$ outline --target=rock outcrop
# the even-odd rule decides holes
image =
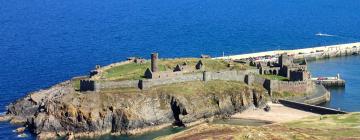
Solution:
[[[187,91],[179,91],[184,94],[173,93],[167,90],[161,90],[161,88],[155,88],[145,91],[137,90],[130,92],[122,92],[115,90],[101,93],[91,92],[82,93],[75,91],[70,81],[66,81],[47,89],[32,93],[25,97],[9,105],[7,115],[2,118],[10,117],[10,120],[16,120],[16,122],[26,124],[32,132],[42,137],[65,136],[72,132],[77,136],[85,136],[99,135],[107,133],[124,134],[129,134],[133,130],[166,124],[183,125],[186,123],[192,122],[217,115],[229,115],[243,110],[250,106],[260,106],[268,99],[265,90],[245,85],[224,90],[206,91],[205,90],[195,94],[187,94]],[[198,82],[204,86],[205,84]]]

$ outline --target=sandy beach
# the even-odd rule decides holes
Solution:
[[[319,114],[312,113],[287,107],[281,104],[268,103],[268,104],[271,108],[272,109],[268,112],[267,112],[262,109],[258,109],[252,110],[254,109],[249,109],[243,112],[232,115],[232,119],[233,118],[252,119],[268,121],[274,122],[275,123],[286,122],[299,119],[310,116],[319,116]]]

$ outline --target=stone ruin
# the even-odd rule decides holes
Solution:
[[[198,62],[195,66],[196,67],[193,67],[189,65],[185,62],[181,64],[177,64],[173,69],[174,70],[160,71],[159,72],[158,66],[158,62],[159,56],[158,58],[158,53],[152,53],[151,56],[151,68],[147,68],[144,73],[144,77],[148,79],[152,79],[167,78],[173,77],[184,74],[185,73],[191,73],[202,70],[204,65],[202,61],[200,59]]]
[[[140,57],[128,57],[127,60],[138,64],[142,64],[145,63],[145,59]]]
[[[256,66],[259,70],[259,74],[273,75],[277,75],[281,76],[286,77],[291,81],[305,81],[310,79],[310,74],[308,70],[307,69],[307,63],[305,59],[304,62],[300,63],[295,63],[293,57],[286,54],[283,54],[278,58],[278,62],[252,62],[251,65]]]
[[[204,71],[204,64],[202,59],[198,61],[195,66],[185,62],[177,65],[172,69],[164,71],[160,71],[158,64],[159,55],[156,53],[151,53],[151,67],[146,69],[144,73],[144,79],[136,80],[112,81],[100,81],[86,79],[80,81],[80,92],[89,91],[93,91],[98,92],[104,89],[112,89],[128,87],[142,89],[140,90],[148,89],[154,86],[191,81],[200,81],[221,80],[242,81],[249,85],[257,84],[258,85],[262,85],[272,96],[272,91],[283,92],[285,91],[297,93],[308,92],[312,90],[312,81],[307,79],[311,78],[306,68],[306,61],[300,64],[295,64],[292,58],[284,54],[278,59],[280,60],[276,63],[266,62],[257,62],[252,64],[257,66],[258,70],[231,71],[233,70],[224,71],[210,72]],[[256,76],[256,74],[271,74],[284,76],[289,78],[289,81],[283,81],[267,79],[262,77]],[[229,62],[231,66],[231,59]]]

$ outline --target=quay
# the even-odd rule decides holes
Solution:
[[[312,112],[314,113],[323,115],[328,114],[347,114],[348,112],[336,109],[329,108],[315,105],[312,105],[304,103],[293,101],[281,99],[279,99],[279,103],[285,106],[296,109],[305,111]]]
[[[356,55],[360,54],[360,42],[355,43],[342,44],[334,45],[317,47],[300,49],[288,50],[279,50],[262,52],[245,54],[225,56],[221,57],[216,57],[213,59],[222,59],[235,60],[239,60],[247,62],[251,61],[254,62],[277,62],[282,53],[292,57],[295,60],[314,60],[327,58],[338,57],[343,56]],[[319,77],[311,78],[312,81],[318,84],[320,84],[326,87],[345,87],[345,80],[341,79],[339,75],[335,77]]]
[[[294,59],[305,59],[309,60],[314,59],[328,58],[335,57],[351,55],[356,55],[360,53],[360,42],[355,42],[357,43],[342,44],[327,46],[300,49],[288,50],[280,50],[270,51],[255,53],[244,54],[219,57],[213,58],[216,59],[224,59],[241,60],[245,60],[249,59],[259,61],[276,61],[276,58],[280,55],[285,53],[294,57]]]
[[[345,87],[345,80],[341,79],[339,74],[335,77],[319,77],[311,78],[311,80],[318,84],[324,85],[326,87]]]

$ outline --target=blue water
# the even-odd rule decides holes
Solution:
[[[331,76],[335,77],[339,73],[341,78],[345,80],[346,84],[345,88],[330,88],[331,96],[331,101],[325,104],[325,106],[329,107],[343,110],[348,111],[360,111],[360,83],[360,68],[359,70],[360,62],[360,56],[350,56],[348,57],[341,57],[337,58],[320,60],[309,63],[309,68],[313,76],[318,77]]]
[[[225,1],[211,0],[106,0],[100,1],[88,0],[0,0],[0,112],[4,112],[6,105],[15,100],[24,96],[29,92],[44,88],[78,75],[84,75],[97,64],[103,65],[122,60],[126,57],[133,56],[142,56],[148,58],[149,53],[155,51],[159,52],[161,57],[196,57],[202,54],[209,54],[213,56],[236,54],[277,49],[290,49],[350,42],[360,41],[360,27],[359,0],[305,0],[301,1],[289,0],[276,1],[268,0],[229,0]],[[0,139],[14,139],[15,134],[10,131],[15,127],[0,122]],[[318,32],[335,35],[334,37],[325,37],[315,36]],[[341,108],[360,111],[359,109],[350,109],[354,106],[350,102]],[[346,93],[346,100],[353,100],[348,98]],[[342,67],[335,67],[336,70]]]

